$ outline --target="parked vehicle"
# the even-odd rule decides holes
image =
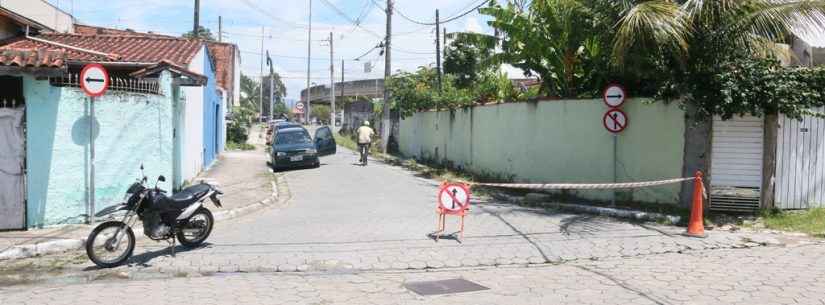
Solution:
[[[316,130],[314,138],[311,138],[308,131],[302,127],[285,128],[277,131],[274,136],[271,152],[271,166],[276,170],[299,167],[320,167],[320,157],[335,154],[337,149],[336,143],[332,135],[330,128],[325,126]]]
[[[143,166],[141,165],[141,178],[129,187],[124,198],[125,202],[105,209],[95,214],[96,217],[107,217],[119,212],[125,212],[121,221],[107,221],[97,226],[90,234],[85,245],[88,257],[97,265],[103,268],[113,268],[126,262],[132,255],[135,245],[135,237],[131,228],[141,219],[144,235],[155,241],[170,241],[173,256],[176,240],[188,248],[195,248],[202,244],[210,235],[214,224],[213,214],[203,205],[207,197],[216,207],[222,207],[218,196],[223,194],[217,187],[204,183],[189,187],[171,196],[167,196],[165,191],[158,188],[157,183],[166,181],[164,176],[159,176],[154,187],[146,188],[147,177],[143,173]]]
[[[274,135],[278,130],[288,128],[296,128],[294,127],[304,128],[300,124],[292,122],[288,122],[284,121],[285,122],[278,122],[273,124],[270,129],[267,130],[267,145],[271,145],[273,143]]]

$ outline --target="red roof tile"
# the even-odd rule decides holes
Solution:
[[[74,33],[82,35],[109,35],[132,36],[150,36],[157,37],[176,38],[178,37],[148,32],[150,33],[138,32],[131,30],[124,30],[109,28],[88,25],[74,24]]]
[[[207,42],[208,49],[214,60],[215,66],[216,81],[218,86],[228,91],[232,91],[234,84],[234,66],[237,47],[233,44],[212,42]]]
[[[187,66],[203,46],[203,41],[197,40],[156,36],[89,35],[67,34],[56,34],[50,33],[36,36],[35,38],[46,40],[48,43],[22,37],[13,39],[0,46],[0,50],[39,50],[60,51],[66,53],[66,61],[95,62],[117,62],[156,63],[166,60],[182,66]],[[66,48],[59,44],[71,46],[75,48]],[[93,51],[89,52],[77,48]]]
[[[64,52],[53,50],[49,50],[41,49],[37,50],[17,49],[5,49],[0,52],[0,65],[24,67],[45,68],[60,68],[64,65],[66,56]]]

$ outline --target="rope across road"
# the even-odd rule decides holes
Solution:
[[[694,180],[694,176],[689,178],[679,178],[664,180],[639,182],[617,183],[544,183],[540,184],[522,183],[469,183],[473,186],[481,186],[502,188],[519,189],[548,190],[561,190],[568,189],[589,190],[612,189],[631,189],[649,187],[673,184]]]

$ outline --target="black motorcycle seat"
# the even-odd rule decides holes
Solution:
[[[179,209],[183,209],[194,203],[208,193],[212,188],[207,184],[199,184],[187,188],[169,197],[170,201],[170,204]]]

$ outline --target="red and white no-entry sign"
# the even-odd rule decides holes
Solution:
[[[102,65],[94,63],[95,64],[88,64],[81,70],[80,77],[80,85],[82,90],[90,97],[98,97],[104,95],[110,84],[109,75],[107,71]]]
[[[609,131],[615,133],[619,133],[626,129],[628,124],[628,118],[626,113],[619,109],[609,109],[603,118],[604,127]]]
[[[470,202],[470,190],[465,184],[454,183],[443,184],[438,193],[438,199],[439,207],[445,214],[459,214],[469,208]]]

